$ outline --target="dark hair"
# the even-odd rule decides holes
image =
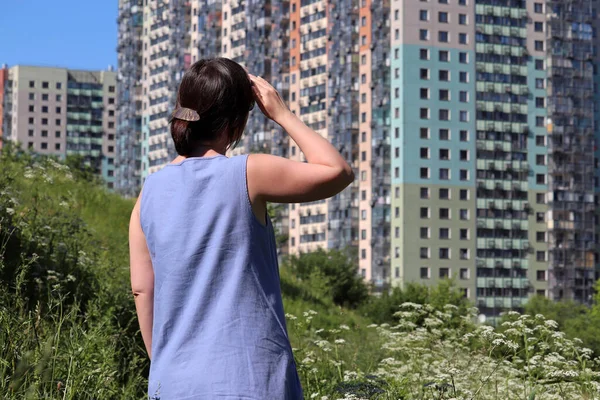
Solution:
[[[254,99],[250,80],[244,68],[234,61],[226,58],[212,58],[200,60],[192,65],[185,73],[179,87],[176,107],[184,107],[195,111],[200,115],[200,120],[190,122],[174,117],[171,123],[171,134],[174,141],[176,151],[180,155],[188,155],[199,145],[219,139],[226,135],[227,148],[235,147],[241,139],[250,110],[254,107]]]

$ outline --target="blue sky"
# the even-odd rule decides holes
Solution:
[[[110,64],[116,68],[117,56],[116,57],[118,0],[0,0],[0,64],[6,63],[10,66],[19,64],[32,65],[65,67],[73,69],[106,69]]]

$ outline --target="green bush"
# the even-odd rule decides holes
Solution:
[[[305,281],[318,292],[331,298],[335,304],[351,308],[355,308],[367,299],[369,291],[363,280],[356,272],[356,260],[347,251],[329,250],[318,249],[314,252],[291,256],[284,266],[294,272],[300,279]]]

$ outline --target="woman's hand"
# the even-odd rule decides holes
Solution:
[[[291,112],[275,88],[262,78],[249,74],[248,75],[252,83],[252,87],[254,94],[255,100],[263,114],[275,122],[281,124],[282,120]]]

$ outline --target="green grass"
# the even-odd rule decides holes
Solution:
[[[122,198],[103,189],[90,173],[71,160],[69,167],[48,159],[35,159],[26,154],[16,154],[8,146],[0,156],[0,380],[0,394],[3,399],[144,399],[149,365],[139,331],[129,281],[128,244],[128,222],[134,200]],[[332,296],[331,281],[306,269],[315,263],[335,272],[337,263],[320,262],[314,255],[307,262],[287,263],[281,270],[281,282],[288,328],[306,398],[329,399],[350,398],[389,399],[596,399],[600,389],[597,359],[578,342],[566,339],[553,323],[540,316],[530,317],[510,315],[501,330],[474,325],[471,311],[448,286],[432,290],[414,287],[380,299],[363,300],[354,311],[340,306],[344,293],[338,289]],[[354,303],[362,298],[359,290],[353,292]],[[460,307],[446,306],[447,302],[457,303]],[[305,268],[302,275],[293,268]]]

